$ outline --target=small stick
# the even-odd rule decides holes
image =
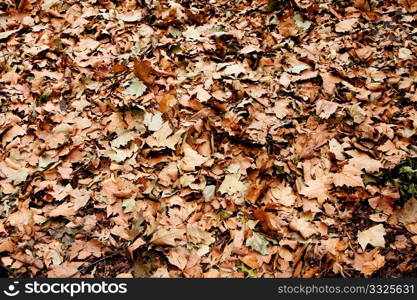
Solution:
[[[81,273],[91,267],[105,260],[114,256],[118,255],[120,253],[113,253],[113,254],[106,256],[95,261],[91,263],[87,266],[82,268],[83,269],[78,270],[74,273],[69,276],[69,278],[71,278],[75,275],[79,273]]]

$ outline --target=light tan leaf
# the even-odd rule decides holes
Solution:
[[[206,202],[210,202],[214,197],[215,193],[215,190],[216,186],[214,185],[208,185],[204,188],[203,193],[204,197]]]
[[[304,185],[301,187],[300,194],[310,198],[317,198],[320,204],[321,204],[330,197],[329,196],[328,192],[329,188],[328,180],[324,178],[320,178],[318,179],[306,181]]]
[[[358,232],[358,242],[365,251],[366,246],[369,244],[375,247],[380,247],[384,248],[385,246],[385,241],[384,237],[386,234],[384,226],[380,224],[363,231]]]
[[[72,216],[74,215],[76,211],[74,210],[73,205],[72,203],[63,203],[49,212],[49,216],[52,217],[62,216],[67,217]]]
[[[285,206],[289,207],[293,205],[297,197],[295,195],[291,187],[283,183],[277,187],[270,190],[272,197],[279,203]]]
[[[342,79],[331,74],[332,73],[325,72],[324,73],[320,73],[320,75],[323,81],[323,87],[325,92],[329,95],[333,95],[335,91],[336,85],[338,83],[342,82]]]
[[[56,265],[52,266],[48,272],[48,278],[68,278],[73,276],[76,275],[78,269],[82,264],[83,266],[83,262],[65,262],[60,265]]]
[[[333,182],[335,186],[339,186],[339,187],[343,186],[352,187],[364,187],[363,181],[361,176],[362,172],[358,169],[354,167],[351,165],[345,165],[340,173],[333,174]]]
[[[400,48],[398,53],[398,57],[403,60],[408,60],[412,59],[412,51],[407,48]]]
[[[0,40],[1,40],[5,39],[9,37],[13,34],[19,31],[19,29],[15,30],[12,30],[8,31],[0,32]]]
[[[172,130],[168,122],[165,122],[159,130],[152,135],[146,138],[146,142],[149,146],[157,148],[169,148],[173,150],[175,150],[175,146],[179,141],[181,137],[184,132],[182,129],[178,131],[173,135],[171,135],[173,131]]]
[[[205,163],[209,158],[205,157],[201,155],[196,151],[191,148],[188,144],[184,144],[184,156],[181,160],[179,164],[180,168],[184,171],[194,171],[196,167],[199,167]]]
[[[318,100],[316,104],[316,114],[320,116],[323,119],[328,119],[332,114],[336,112],[336,111],[339,106],[337,103],[332,102],[324,100]]]
[[[314,227],[313,224],[301,218],[293,218],[290,223],[289,225],[292,230],[297,231],[306,239],[317,233],[317,231]]]
[[[379,160],[373,159],[366,155],[361,154],[354,157],[349,160],[349,165],[355,168],[360,170],[364,170],[368,172],[376,172],[383,168],[383,165]],[[351,153],[353,152],[349,152],[349,154]]]
[[[237,76],[242,73],[245,73],[246,71],[246,70],[243,64],[233,64],[228,66],[224,69],[224,73],[226,76],[230,76],[232,75]]]
[[[342,33],[344,32],[351,31],[356,23],[358,22],[358,19],[356,18],[351,18],[342,21],[338,23],[337,23],[335,28],[336,32]]]
[[[220,194],[227,194],[232,195],[237,194],[242,195],[246,192],[247,188],[247,186],[241,181],[240,180],[241,175],[239,174],[227,174],[224,179],[218,190]]]

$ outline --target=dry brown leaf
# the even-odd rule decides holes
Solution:
[[[371,261],[368,261],[363,264],[361,272],[365,275],[371,275],[376,271],[383,267],[385,264],[385,257],[379,254],[377,254],[373,257],[375,258]]]
[[[341,33],[351,31],[356,23],[358,22],[358,19],[356,18],[350,18],[345,20],[344,20],[338,23],[337,23],[335,28],[336,32],[340,32]]]
[[[144,61],[140,61],[136,58],[134,61],[134,67],[133,71],[136,77],[138,78],[146,84],[148,85],[153,83],[155,80],[155,76],[151,75],[153,73],[153,69],[150,62],[145,60]]]
[[[167,229],[163,227],[161,227],[154,233],[150,242],[156,245],[160,245],[177,246],[179,243],[184,241],[186,231],[185,229],[181,229],[173,228]]]
[[[320,179],[310,180],[305,182],[305,183],[306,184],[301,187],[300,194],[310,198],[316,198],[321,205],[325,200],[329,199],[329,187],[328,178],[318,178]]]
[[[397,217],[400,222],[406,225],[410,224],[415,223],[417,222],[417,199],[413,197],[413,198],[409,199],[403,206],[403,207],[396,212]]]
[[[201,167],[209,158],[205,157],[201,155],[196,151],[191,148],[188,144],[184,144],[183,148],[184,150],[184,156],[181,160],[179,164],[180,168],[184,171],[194,171],[197,167]]]
[[[289,225],[292,230],[297,231],[303,236],[303,238],[307,239],[313,235],[317,233],[318,233],[313,224],[301,218],[293,218],[290,223]]]
[[[50,278],[69,278],[75,276],[77,273],[78,268],[83,265],[83,262],[65,262],[60,265],[56,265],[52,266],[51,267],[47,274],[49,279]]]

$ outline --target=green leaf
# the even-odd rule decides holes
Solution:
[[[269,241],[262,235],[258,233],[254,232],[252,236],[246,240],[246,246],[249,246],[254,250],[258,252],[263,255],[267,255],[268,254],[268,250],[267,247],[269,243]]]
[[[241,264],[237,266],[240,270],[246,273],[247,273],[247,277],[256,277],[257,273],[256,270],[250,268],[243,264]]]
[[[131,83],[130,85],[125,91],[126,94],[138,97],[142,96],[144,92],[145,92],[147,88],[145,84],[143,82],[136,78],[134,78]]]
[[[283,9],[285,6],[285,1],[283,0],[278,0],[274,1],[269,1],[268,4],[268,11],[272,12],[274,11]]]

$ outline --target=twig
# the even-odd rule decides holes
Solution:
[[[79,273],[81,273],[93,266],[105,260],[114,256],[119,255],[119,253],[113,253],[113,254],[106,256],[95,261],[91,263],[87,266],[82,268],[83,269],[78,270],[69,276],[68,278],[72,278],[75,275]]]

